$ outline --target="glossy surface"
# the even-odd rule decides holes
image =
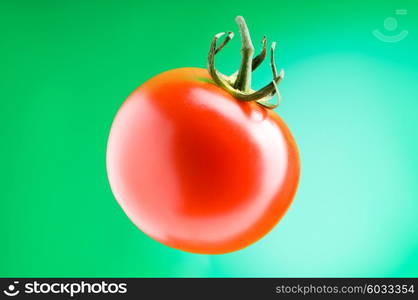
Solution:
[[[108,142],[107,155],[108,176],[114,195],[125,212],[138,228],[153,238],[168,246],[191,252],[213,254],[231,252],[250,245],[271,230],[284,214],[291,203],[297,187],[300,169],[296,145],[289,130],[277,114],[254,103],[241,103],[218,87],[212,84],[206,70],[195,68],[183,68],[169,71],[152,78],[132,93],[119,110],[114,120]]]

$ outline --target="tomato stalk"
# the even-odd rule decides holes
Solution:
[[[243,17],[239,16],[236,19],[239,26],[241,36],[242,40],[242,46],[241,50],[242,56],[241,64],[236,80],[234,84],[234,88],[244,92],[249,92],[251,88],[252,63],[254,51],[254,47],[252,43],[248,28],[245,21]]]
[[[246,22],[242,16],[237,16],[236,21],[240,30],[241,40],[242,44],[241,51],[242,57],[240,67],[238,71],[229,76],[223,74],[216,70],[214,60],[216,55],[234,36],[233,32],[229,32],[221,44],[217,46],[218,40],[226,34],[222,32],[215,35],[212,41],[208,57],[208,70],[215,83],[241,101],[255,101],[264,107],[272,109],[277,107],[280,102],[280,94],[277,87],[278,83],[284,78],[284,72],[282,69],[278,74],[274,59],[275,41],[271,45],[270,58],[270,63],[273,75],[273,80],[268,84],[262,88],[256,91],[251,88],[252,73],[264,60],[266,56],[266,37],[264,36],[262,42],[262,51],[253,59],[254,49]],[[276,104],[268,102],[276,93],[278,100]]]

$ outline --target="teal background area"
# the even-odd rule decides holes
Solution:
[[[123,277],[389,277],[418,276],[418,28],[418,1],[236,1],[0,1],[0,108],[1,148],[0,163],[0,277],[46,276],[55,277]],[[289,211],[276,228],[256,244],[238,252],[214,256],[190,254],[169,248],[150,239],[131,223],[115,201],[107,180],[105,162],[107,137],[115,113],[129,93],[147,79],[165,70],[188,66],[205,67],[211,37],[217,32],[237,29],[234,19],[239,13],[246,18],[257,50],[264,33],[270,41],[277,40],[277,62],[287,73],[280,87],[284,102],[276,110],[293,132],[301,153],[302,173],[299,190]],[[233,72],[239,63],[239,42],[237,37],[219,56],[217,67],[224,72]],[[384,43],[371,34],[376,28],[389,36],[408,29],[409,35],[399,43]],[[255,88],[271,80],[270,68],[266,65],[254,73]],[[383,21],[392,16],[400,22],[392,33],[384,28]],[[408,9],[408,15],[394,15],[395,9]]]

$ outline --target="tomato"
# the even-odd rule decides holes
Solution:
[[[282,217],[290,205],[297,188],[300,170],[299,156],[295,142],[285,123],[274,111],[253,101],[241,101],[215,83],[207,70],[199,68],[179,68],[162,73],[149,80],[133,92],[118,111],[111,128],[107,150],[107,169],[112,191],[123,210],[136,226],[152,238],[168,246],[190,252],[208,254],[219,254],[238,250],[253,243],[269,232]]]

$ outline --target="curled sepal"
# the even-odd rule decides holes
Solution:
[[[262,65],[261,64],[264,60],[266,56],[267,51],[266,46],[267,40],[265,35],[262,40],[262,49],[260,53],[254,58],[253,57],[252,64],[252,71],[256,70],[258,66]]]
[[[217,41],[226,33],[222,32],[217,34],[213,37],[211,45],[208,56],[208,70],[212,78],[217,85],[231,93],[233,92],[233,88],[232,87],[227,80],[225,75],[222,74],[216,70],[215,65],[215,56],[233,37],[233,33],[229,32],[227,37],[224,40],[218,48],[217,45]]]
[[[274,80],[271,82],[274,88],[272,95],[272,97],[275,93],[277,97],[277,103],[273,104],[270,102],[262,100],[257,100],[257,103],[267,108],[272,109],[276,108],[280,105],[281,99],[281,95],[278,89],[277,85],[280,80],[284,78],[284,70],[281,70],[279,75],[277,74],[277,70],[275,62],[274,54],[276,43],[277,42],[273,42],[271,46],[271,53],[270,51],[271,60],[270,62],[272,70]]]
[[[234,35],[234,33],[230,31],[230,33],[229,31],[226,38],[225,36],[225,38],[221,44],[216,48],[215,53],[216,54],[231,40],[233,39]],[[225,33],[220,33],[222,37],[222,35]]]
[[[273,84],[275,88],[275,93],[277,98],[277,102],[274,104],[269,101],[271,99],[267,100],[257,100],[256,102],[260,105],[267,108],[272,109],[276,108],[280,105],[281,99],[281,95],[279,91],[275,82],[273,80]]]

